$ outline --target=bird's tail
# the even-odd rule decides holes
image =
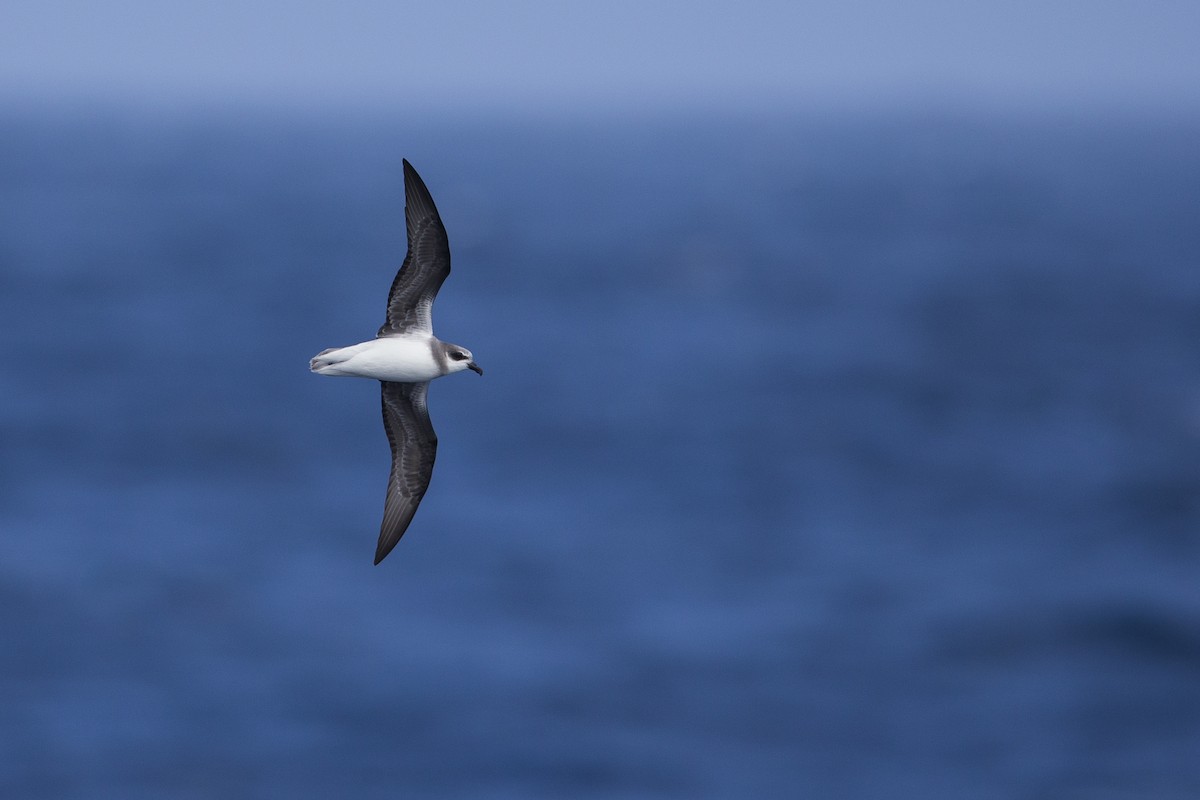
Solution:
[[[338,353],[345,348],[329,348],[322,351],[310,360],[310,371],[320,374],[328,368],[346,359],[343,354],[340,358]]]

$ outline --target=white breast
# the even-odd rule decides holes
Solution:
[[[384,337],[347,347],[326,351],[313,359],[311,366],[313,371],[323,375],[361,377],[394,382],[425,382],[441,376],[442,372],[432,354],[429,337]]]

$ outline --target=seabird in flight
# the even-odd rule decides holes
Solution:
[[[384,425],[391,448],[392,462],[383,517],[374,563],[378,564],[395,546],[408,527],[428,487],[434,463],[437,441],[425,401],[430,380],[469,369],[483,375],[469,349],[439,340],[432,332],[431,310],[437,293],[451,269],[447,234],[427,187],[407,160],[403,161],[408,252],[392,284],[388,299],[386,320],[374,339],[351,346],[324,350],[310,361],[310,370],[322,375],[372,378],[381,381]]]

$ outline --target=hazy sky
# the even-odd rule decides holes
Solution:
[[[0,98],[240,101],[320,105],[336,102],[359,104],[513,105],[519,107],[605,106],[609,104],[705,106],[828,102],[870,105],[922,100],[1016,104],[1147,104],[1200,108],[1200,7],[1198,0],[1008,0],[982,3],[969,0],[831,0],[827,2],[608,0],[603,2],[450,0],[338,2],[259,0],[108,0],[104,1],[0,0]]]

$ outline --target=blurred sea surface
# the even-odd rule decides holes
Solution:
[[[418,119],[259,113],[168,116],[98,110],[0,112],[0,695],[0,796],[35,798],[341,797],[552,798],[1200,798],[1200,124],[1189,120],[981,115],[577,119]],[[389,462],[375,384],[309,375],[311,354],[373,336],[404,249],[402,156],[424,175],[448,227],[455,266],[434,310],[438,335],[471,348],[487,373],[438,380],[429,397],[441,444],[432,486],[407,536],[380,567],[371,567]]]

